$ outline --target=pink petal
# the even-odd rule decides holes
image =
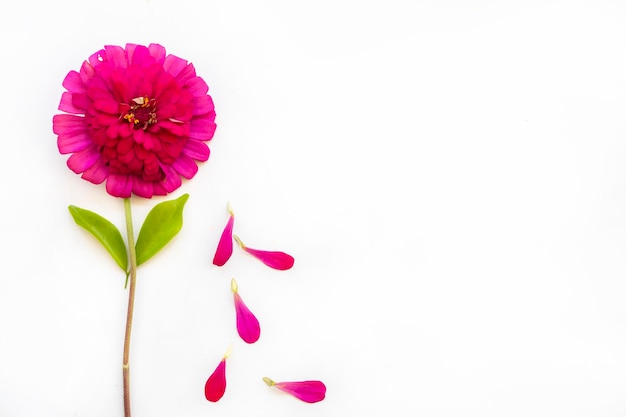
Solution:
[[[63,92],[60,103],[58,107],[59,110],[69,113],[78,114],[85,114],[85,108],[79,108],[74,105],[73,100],[73,94],[69,92]]]
[[[225,392],[226,386],[226,360],[229,355],[230,347],[229,349],[220,362],[214,371],[207,380],[205,386],[205,396],[207,400],[212,402],[216,402],[221,399]]]
[[[80,78],[83,83],[87,83],[88,81],[92,80],[95,75],[95,71],[92,65],[87,61],[85,61],[82,65],[80,71]]]
[[[204,143],[200,141],[193,139],[189,139],[185,145],[182,152],[186,155],[196,160],[201,161],[207,161],[209,157],[210,153],[208,146]]]
[[[153,191],[154,195],[159,195],[163,196],[168,194],[167,190],[163,187],[161,183],[154,183],[153,186]]]
[[[288,382],[275,382],[265,376],[263,379],[268,386],[273,386],[284,392],[288,393],[305,402],[312,403],[321,401],[325,398],[326,388],[323,382],[315,380]]]
[[[53,117],[53,132],[58,135],[61,134],[66,134],[78,130],[85,130],[87,127],[84,117],[66,114],[59,114],[54,116]]]
[[[260,336],[260,327],[259,322],[252,312],[246,306],[238,292],[237,282],[233,278],[230,285],[234,295],[234,300],[236,312],[236,324],[238,333],[244,342],[251,344],[257,341]]]
[[[125,68],[128,66],[128,62],[126,53],[125,49],[120,46],[114,45],[106,45],[104,49],[107,57],[107,60],[112,63],[113,67],[121,68]]]
[[[57,141],[58,150],[62,154],[66,154],[81,151],[93,144],[92,140],[88,133],[86,129],[69,134],[59,134]]]
[[[187,131],[187,127],[183,124],[174,122],[170,120],[163,120],[159,122],[158,127],[171,133],[177,136],[182,136],[186,135]]]
[[[201,118],[196,119],[192,119],[190,123],[190,130],[189,134],[190,138],[198,139],[204,141],[212,139],[213,136],[216,129],[216,124],[212,121],[207,119]]]
[[[188,64],[186,67],[182,68],[182,69],[175,77],[177,81],[184,85],[186,85],[192,78],[196,77],[195,66],[194,68],[193,64]]]
[[[104,97],[106,98],[98,99],[94,100],[93,104],[95,109],[108,114],[119,116],[119,103],[115,102],[112,98],[108,97]]]
[[[191,79],[187,82],[185,86],[188,90],[193,96],[198,97],[204,96],[207,94],[209,87],[203,79],[199,77],[196,77]]]
[[[234,222],[234,215],[229,207],[230,216],[228,221],[221,235],[213,260],[213,264],[217,266],[223,266],[228,260],[231,256],[233,251],[232,234]]]
[[[107,180],[106,185],[106,189],[109,194],[116,197],[120,197],[125,198],[130,197],[132,189],[132,182],[128,175],[110,174]]]
[[[164,69],[175,78],[187,65],[187,61],[184,60],[174,55],[169,54],[165,59],[163,65]]]
[[[198,167],[196,163],[189,157],[183,154],[173,163],[172,168],[182,176],[187,179],[191,179],[198,171]]]
[[[88,108],[90,105],[90,99],[87,94],[79,93],[72,93],[72,97],[71,98],[73,107],[81,110],[80,114],[82,114],[86,113]],[[59,107],[60,110],[64,110],[62,109]]]
[[[102,49],[98,51],[89,56],[88,61],[91,67],[95,68],[100,66],[105,60],[105,58],[106,58],[104,49]]]
[[[143,66],[148,65],[151,59],[151,55],[147,47],[141,45],[131,44],[126,44],[126,50],[128,57],[130,63],[139,65]]]
[[[108,174],[108,168],[102,160],[99,160],[92,166],[83,172],[82,178],[95,184],[101,184],[107,178]]]
[[[175,190],[181,186],[182,182],[180,177],[172,167],[164,164],[160,164],[161,168],[165,174],[165,178],[162,183],[161,183],[167,192],[169,193]]]
[[[78,72],[71,70],[66,76],[62,83],[63,87],[67,89],[70,93],[85,93],[86,89],[80,76]]]
[[[166,49],[162,46],[159,44],[155,44],[153,43],[148,46],[149,52],[150,50],[150,55],[154,58],[159,65],[162,65],[165,59],[166,53]]]
[[[100,158],[100,154],[97,150],[97,146],[91,146],[80,151],[76,152],[71,155],[67,161],[68,167],[74,172],[78,174],[83,172],[93,166]]]
[[[153,195],[153,182],[146,182],[138,178],[134,178],[132,185],[132,192],[138,196],[145,198],[151,198]]]
[[[235,235],[233,237],[242,249],[258,259],[268,266],[275,269],[282,270],[288,270],[294,265],[294,258],[289,254],[279,251],[267,251],[249,248],[245,246],[241,240]]]
[[[206,95],[201,97],[196,97],[194,103],[195,104],[193,112],[194,116],[206,114],[214,110],[214,104],[210,96]]]

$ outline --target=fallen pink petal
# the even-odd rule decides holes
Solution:
[[[53,116],[53,132],[58,135],[57,145],[61,154],[71,154],[67,161],[68,167],[82,178],[95,184],[106,182],[106,190],[111,196],[127,198],[133,194],[146,198],[170,193],[180,187],[183,179],[191,179],[198,170],[198,162],[208,161],[210,152],[206,143],[212,139],[216,128],[214,106],[205,81],[196,75],[195,67],[186,60],[167,53],[164,47],[157,44],[143,45],[128,44],[124,46],[107,46],[91,55],[77,71],[70,71],[62,82],[66,91],[62,95],[58,109],[64,113]]]
[[[326,391],[326,387],[323,382],[315,380],[298,381],[288,382],[275,382],[271,379],[265,376],[263,380],[268,386],[272,387],[272,386],[301,400],[308,403],[315,403],[321,401],[325,398]]]
[[[232,237],[234,222],[234,214],[229,203],[228,207],[229,215],[230,213],[229,219],[221,235],[213,260],[213,264],[217,266],[222,266],[228,261],[232,254],[233,250],[233,235]]]
[[[236,313],[236,323],[238,334],[246,343],[251,344],[257,341],[260,337],[260,325],[258,320],[245,304],[238,292],[238,286],[234,278],[231,282],[231,289],[233,293]]]
[[[294,265],[294,258],[289,254],[279,251],[268,251],[249,248],[234,234],[233,237],[244,251],[255,257],[268,266],[278,270],[288,270]]]
[[[205,387],[205,396],[207,400],[212,402],[216,402],[220,400],[224,394],[226,389],[226,359],[228,358],[230,351],[230,347],[229,351],[225,354],[216,368],[206,382]]]

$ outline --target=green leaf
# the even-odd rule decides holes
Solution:
[[[119,230],[108,220],[94,212],[71,205],[69,207],[70,213],[77,224],[85,229],[98,239],[110,254],[123,271],[127,272],[128,266],[128,258],[125,243]]]
[[[183,220],[182,216],[184,206],[189,196],[187,193],[178,198],[157,204],[148,214],[142,226],[137,239],[136,250],[137,266],[148,260],[164,247],[182,228]]]

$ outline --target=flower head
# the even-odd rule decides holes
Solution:
[[[272,386],[297,398],[305,402],[312,403],[321,401],[325,398],[326,388],[323,382],[314,380],[287,382],[275,382],[271,379],[265,376],[263,380],[268,386]]]
[[[234,214],[229,203],[228,207],[229,215],[230,213],[229,219],[221,235],[213,260],[213,264],[217,266],[223,266],[230,258],[232,254],[233,249],[232,236],[234,224]]]
[[[220,362],[214,371],[210,376],[206,382],[205,387],[205,396],[207,400],[212,402],[216,402],[221,399],[225,392],[226,386],[226,361],[230,353],[230,346],[228,350],[224,355]]]
[[[269,251],[254,249],[245,246],[239,237],[233,234],[233,237],[244,251],[255,257],[271,268],[282,270],[288,270],[294,265],[294,258],[289,254],[279,251]]]
[[[157,44],[146,46],[127,44],[124,48],[120,46],[107,46],[92,55],[83,64],[79,71],[70,71],[62,82],[66,90],[61,97],[59,108],[64,113],[53,116],[53,132],[58,135],[57,145],[61,154],[72,154],[67,162],[70,169],[92,183],[99,184],[106,181],[106,192],[117,197],[129,197],[132,193],[147,198],[157,195],[166,195],[181,186],[181,177],[191,179],[197,172],[197,161],[207,161],[210,151],[205,142],[212,139],[216,126],[214,107],[205,82],[197,76],[193,65],[174,55],[167,55],[165,48]]]
[[[238,292],[238,286],[234,278],[231,281],[231,289],[233,293],[236,313],[236,324],[238,333],[244,342],[251,344],[257,341],[260,336],[260,325],[258,320],[245,304]]]

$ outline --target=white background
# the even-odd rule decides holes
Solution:
[[[77,1],[3,2],[0,8],[1,215],[0,220],[0,417],[121,417],[121,357],[127,293],[123,288],[124,276],[97,241],[73,223],[66,206],[73,204],[96,211],[123,228],[123,203],[69,171],[51,130],[65,75],[105,44],[160,43],[171,53],[190,60],[209,85],[216,105],[218,127],[209,161],[170,198],[189,193],[183,230],[162,252],[139,269],[131,361],[133,413],[134,417],[267,416],[508,416],[625,416],[626,408],[626,4],[618,0],[542,1],[347,1]],[[297,259],[293,270],[273,271],[239,250],[221,270],[210,263],[227,215],[228,200],[236,212],[235,232],[251,247],[288,251]],[[264,386],[263,375],[278,380],[321,379],[328,386],[327,400],[311,406]],[[236,337],[230,278],[237,278],[243,298],[262,323],[260,342],[248,346]],[[216,405],[204,400],[203,385],[232,341],[226,396]],[[150,208],[163,198],[133,201],[136,229]]]

